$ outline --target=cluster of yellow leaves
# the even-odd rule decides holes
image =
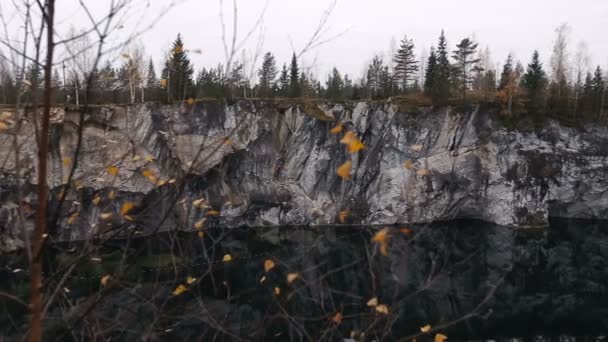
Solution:
[[[127,214],[136,206],[131,202],[125,202],[121,207],[120,211],[120,215],[124,218],[129,221],[133,221],[135,219],[130,215]]]
[[[440,333],[436,333],[434,337],[434,342],[443,342],[449,338],[445,335]],[[427,333],[431,331],[432,330],[431,326],[427,324],[419,329],[423,333]]]
[[[353,153],[357,152],[365,148],[365,146],[356,136],[354,132],[350,131],[348,131],[339,142],[347,146],[347,148],[348,152]]]
[[[384,256],[388,255],[388,242],[390,239],[389,231],[388,228],[383,228],[375,234],[372,238],[372,243],[378,243],[381,254],[386,255]]]
[[[182,294],[189,289],[188,288],[187,286],[194,284],[197,280],[197,278],[190,276],[188,276],[186,280],[186,284],[181,284],[176,287],[172,292],[174,296],[177,296]]]
[[[348,179],[347,180],[352,178],[351,173],[352,163],[349,159],[339,167],[336,171],[337,175],[344,179]]]
[[[142,171],[142,175],[146,178],[152,183],[156,185],[158,183],[158,179],[154,172],[152,170],[146,169]]]
[[[367,301],[366,305],[370,307],[374,307],[374,308],[376,312],[388,315],[389,313],[389,309],[387,305],[385,304],[379,304],[378,299],[377,297],[374,297]]]

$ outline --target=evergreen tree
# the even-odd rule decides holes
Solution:
[[[472,80],[471,72],[480,60],[479,58],[472,58],[476,51],[478,44],[468,38],[465,38],[456,46],[458,50],[454,50],[452,56],[456,61],[454,70],[459,89],[463,97],[466,97],[466,93]]]
[[[412,77],[419,69],[418,65],[418,61],[416,61],[414,51],[414,44],[412,39],[408,39],[406,35],[401,41],[401,44],[393,60],[395,64],[395,78],[401,82],[401,86],[403,90],[406,90],[408,85],[408,81],[412,79]]]
[[[531,62],[528,64],[526,72],[523,77],[522,81],[522,85],[527,92],[528,101],[527,106],[528,112],[538,118],[543,114],[542,110],[544,106],[546,88],[548,81],[547,75],[543,69],[540,60],[538,51],[534,51]]]
[[[367,91],[368,96],[372,99],[376,99],[382,97],[383,74],[384,68],[382,60],[379,56],[375,55],[372,61],[368,68],[367,75],[365,82],[365,87]]]
[[[344,89],[345,83],[338,69],[334,67],[331,74],[328,77],[326,84],[326,97],[331,100],[341,100],[344,95]]]
[[[177,38],[174,42],[169,59],[166,61],[165,66],[162,72],[161,80],[160,84],[166,88],[168,101],[185,100],[192,92],[192,83],[193,69],[184,47],[180,34],[178,34]]]
[[[261,67],[258,71],[259,80],[260,96],[264,97],[268,97],[272,96],[272,87],[276,78],[277,74],[277,69],[275,59],[271,52],[267,52],[264,56],[263,62]]]
[[[511,54],[509,54],[505,63],[503,67],[503,71],[502,71],[499,85],[498,90],[503,90],[512,83],[513,79],[513,58]]]
[[[434,103],[441,105],[446,104],[450,96],[451,80],[451,66],[448,57],[448,51],[447,42],[443,29],[439,39],[436,55],[437,60],[432,84],[431,95]]]
[[[603,77],[603,73],[599,65],[597,67],[593,75],[593,79],[591,81],[591,87],[593,95],[593,111],[600,119],[601,115],[602,117],[605,98],[605,89],[606,85]]]
[[[147,74],[146,87],[150,89],[154,89],[158,87],[159,82],[156,76],[155,68],[153,62],[152,58],[150,58],[148,68]]]
[[[430,97],[434,89],[434,85],[433,83],[435,78],[437,78],[437,60],[435,51],[434,47],[431,47],[431,51],[426,65],[425,79],[424,82],[424,93]]]
[[[289,84],[289,97],[297,97],[301,96],[300,82],[299,77],[299,69],[295,52],[293,54],[290,67]]]
[[[285,96],[283,97],[289,96],[290,81],[287,67],[284,63],[283,65],[279,79],[279,87],[281,96]]]

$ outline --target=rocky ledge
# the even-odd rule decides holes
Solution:
[[[207,215],[207,226],[314,225],[337,223],[341,217],[348,224],[384,224],[413,223],[458,219],[477,219],[501,225],[536,226],[547,224],[549,217],[608,219],[608,129],[601,127],[570,128],[551,121],[542,130],[526,131],[508,130],[500,125],[499,111],[488,106],[433,108],[413,108],[395,103],[317,104],[242,100],[234,103],[215,102],[175,105],[144,104],[131,106],[96,107],[84,115],[84,137],[73,185],[66,195],[60,222],[50,234],[58,241],[84,239],[108,232],[119,226],[142,233],[173,229],[192,230],[194,223]],[[22,245],[20,226],[32,230],[36,200],[35,191],[36,153],[32,120],[23,120],[20,130],[0,133],[0,159],[3,163],[0,185],[0,250],[13,250]],[[57,110],[53,119],[49,177],[53,192],[52,209],[63,190],[76,147],[79,117],[77,111]],[[354,132],[367,147],[353,155],[339,141],[346,130]],[[352,180],[343,180],[335,172],[347,160],[352,160]],[[118,214],[126,200],[137,205],[128,220]],[[345,130],[335,135],[329,131],[340,122]],[[17,133],[19,151],[16,159],[12,133]],[[15,162],[18,158],[21,178],[17,187]],[[111,218],[101,213],[116,213]]]

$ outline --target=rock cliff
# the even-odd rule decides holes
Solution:
[[[540,131],[526,132],[506,129],[500,125],[498,111],[486,106],[435,109],[408,107],[394,103],[318,104],[277,103],[241,100],[234,103],[211,102],[177,105],[144,104],[126,107],[96,107],[84,116],[84,137],[79,160],[72,160],[76,148],[79,114],[72,111],[57,111],[52,126],[50,177],[54,195],[51,209],[56,203],[73,162],[78,162],[72,189],[67,193],[60,223],[51,233],[56,240],[84,239],[120,226],[145,234],[159,230],[178,229],[190,230],[206,213],[191,206],[194,200],[205,199],[205,205],[221,213],[217,216],[209,216],[208,226],[312,225],[337,223],[340,211],[348,211],[345,222],[353,224],[417,223],[461,218],[482,220],[500,225],[535,226],[547,224],[549,217],[608,219],[608,129],[601,127],[570,128],[551,121]],[[21,233],[16,228],[21,221],[31,230],[35,206],[35,131],[31,121],[25,120],[18,131],[20,186],[16,187],[14,141],[10,134],[0,134],[0,159],[3,163],[0,185],[0,227],[3,231],[2,251],[21,246]],[[348,153],[339,141],[346,130],[354,131],[367,148],[355,154]],[[118,213],[124,201],[135,202],[134,222],[117,215],[101,220],[100,213]],[[352,162],[352,180],[344,180],[336,175],[336,169],[349,158]],[[338,123],[344,124],[344,131],[338,135],[329,132]],[[118,173],[111,176],[106,168],[115,165]],[[16,214],[19,206],[25,208],[23,218]]]

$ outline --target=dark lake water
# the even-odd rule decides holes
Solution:
[[[55,298],[48,308],[45,324],[48,340],[177,341],[249,340],[253,341],[364,340],[411,340],[427,323],[436,331],[416,337],[417,341],[431,340],[436,332],[448,335],[449,341],[513,339],[523,340],[606,341],[608,330],[608,222],[555,220],[546,228],[524,229],[497,226],[477,221],[459,221],[420,226],[389,226],[375,242],[373,238],[383,227],[301,227],[210,229],[201,234],[197,232],[166,233],[151,237],[52,245],[45,257],[48,296]],[[0,290],[28,302],[29,280],[23,254],[1,256]],[[27,327],[27,312],[22,305],[0,297],[0,330],[6,340],[20,340]],[[181,285],[184,291],[177,295],[173,292]]]

